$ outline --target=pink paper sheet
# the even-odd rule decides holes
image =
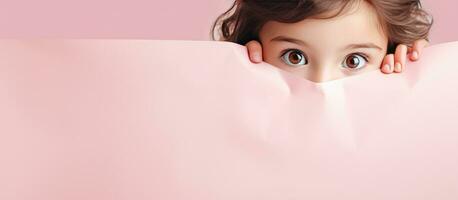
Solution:
[[[62,39],[58,40],[0,40],[0,200],[78,200],[82,199],[157,200],[436,200],[458,200],[458,64],[458,42],[440,44],[426,48],[419,62],[409,63],[404,73],[387,75],[377,71],[319,84],[308,81],[265,63],[250,64],[245,47],[232,43],[203,41],[105,40]]]

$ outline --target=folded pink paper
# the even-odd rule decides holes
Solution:
[[[426,48],[419,62],[410,62],[403,73],[386,75],[378,70],[328,82],[315,83],[289,73],[266,63],[253,64],[249,61],[246,47],[232,43],[209,41],[194,41],[55,39],[13,40],[2,39],[0,43],[0,200],[78,200],[82,199],[159,200],[370,200],[458,200],[458,64],[458,42],[440,44]]]

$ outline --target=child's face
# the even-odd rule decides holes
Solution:
[[[387,37],[383,32],[379,24],[376,13],[372,6],[363,0],[360,5],[348,13],[331,19],[308,19],[295,23],[281,23],[274,21],[267,22],[262,28],[259,34],[263,49],[263,53],[264,61],[282,69],[305,78],[314,82],[323,82],[341,78],[374,70],[379,70],[381,64],[386,54],[388,41]]]

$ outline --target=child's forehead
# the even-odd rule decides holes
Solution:
[[[267,23],[265,28],[269,30],[271,36],[274,37],[280,35],[287,35],[298,38],[324,38],[334,40],[344,39],[349,40],[355,40],[367,38],[374,39],[373,36],[384,37],[375,9],[368,3],[362,0],[362,2],[346,12],[333,18],[326,19],[308,18],[296,23],[287,23],[271,22]]]
[[[290,25],[298,27],[310,26],[319,27],[329,27],[343,25],[351,26],[347,28],[355,29],[359,27],[367,27],[367,25],[379,25],[379,21],[377,15],[377,13],[373,6],[365,1],[360,1],[362,2],[356,4],[350,9],[342,13],[337,16],[330,18],[323,18],[320,16],[313,16],[309,18],[303,20],[297,23],[290,24]],[[325,17],[328,13],[333,13],[336,11],[329,11],[331,12],[320,14]]]
[[[294,24],[291,24],[294,28],[303,29],[303,31],[315,31],[322,32],[319,30],[328,30],[331,32],[339,32],[343,31],[358,32],[364,31],[369,32],[372,30],[376,30],[380,25],[375,9],[368,5],[360,5],[357,9],[349,11],[333,18],[325,19],[309,18]]]

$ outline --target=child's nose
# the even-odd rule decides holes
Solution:
[[[313,73],[312,71],[311,76],[309,79],[314,82],[323,82],[333,80],[333,75],[332,71],[330,67],[322,66],[316,66],[318,67],[314,68]]]

